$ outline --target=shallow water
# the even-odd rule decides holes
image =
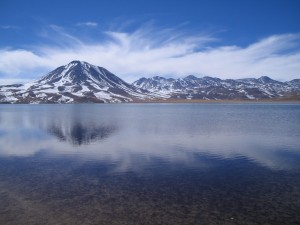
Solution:
[[[300,222],[300,105],[294,104],[107,104],[81,105],[0,105],[0,224],[296,224]]]

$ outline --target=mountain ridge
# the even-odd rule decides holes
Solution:
[[[0,103],[89,103],[87,102],[99,103],[136,102],[175,99],[191,99],[214,100],[254,100],[278,98],[294,95],[299,95],[300,91],[300,79],[296,79],[284,82],[277,81],[265,76],[258,78],[228,79],[222,79],[215,77],[204,76],[200,78],[191,74],[182,78],[165,78],[161,76],[156,76],[149,78],[142,77],[130,84],[120,78],[103,67],[96,66],[83,61],[74,60],[67,64],[59,67],[48,73],[38,80],[24,84],[4,85],[0,86]]]
[[[168,79],[157,76],[150,78],[142,78],[132,83],[135,86],[147,90],[154,93],[161,93],[170,98],[202,99],[226,100],[263,99],[283,97],[284,96],[294,94],[299,94],[300,82],[300,78],[285,82],[276,81],[266,76],[262,76],[258,78],[230,79],[225,79],[223,80],[219,78],[206,76],[201,78],[195,77],[194,75],[190,75],[183,78],[173,79]]]

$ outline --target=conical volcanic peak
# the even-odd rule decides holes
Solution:
[[[136,99],[139,100],[147,99],[148,98],[153,98],[143,93],[147,92],[129,84],[104,68],[93,65],[83,61],[74,60],[68,64],[57,68],[46,75],[39,80],[21,86],[17,89],[13,90],[12,97],[16,102],[33,103],[54,103],[91,102],[128,102]]]

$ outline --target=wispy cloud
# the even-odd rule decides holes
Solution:
[[[204,34],[188,35],[175,29],[155,29],[147,27],[131,32],[108,31],[104,32],[107,38],[87,43],[65,31],[62,27],[51,24],[50,28],[56,35],[48,35],[61,44],[38,45],[31,49],[0,49],[0,76],[8,78],[26,78],[33,77],[38,78],[53,69],[76,59],[86,61],[106,68],[125,80],[130,82],[142,76],[165,75],[175,77],[180,77],[192,74],[200,76],[206,75],[227,78],[258,77],[262,75],[268,75],[275,79],[288,80],[300,77],[300,34],[288,34],[274,35],[260,40],[245,47],[237,46],[216,46],[218,39],[210,34]]]
[[[19,29],[19,27],[18,26],[10,25],[0,25],[0,29]]]
[[[89,21],[87,22],[82,22],[75,24],[78,26],[82,26],[93,27],[97,27],[98,25],[98,23]]]

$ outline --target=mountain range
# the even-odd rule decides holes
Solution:
[[[177,79],[157,76],[150,78],[141,78],[131,84],[126,82],[104,68],[92,65],[88,63],[80,61],[73,61],[68,64],[57,68],[40,79],[36,81],[23,84],[4,85],[0,86],[0,103],[85,103],[89,102],[100,103],[153,101],[162,100],[185,99],[224,100],[254,100],[278,98],[282,98],[290,96],[300,96],[300,79],[296,79],[286,82],[277,81],[265,76],[259,78],[233,79],[227,79],[223,80],[218,78],[206,77],[199,78],[192,75]]]

